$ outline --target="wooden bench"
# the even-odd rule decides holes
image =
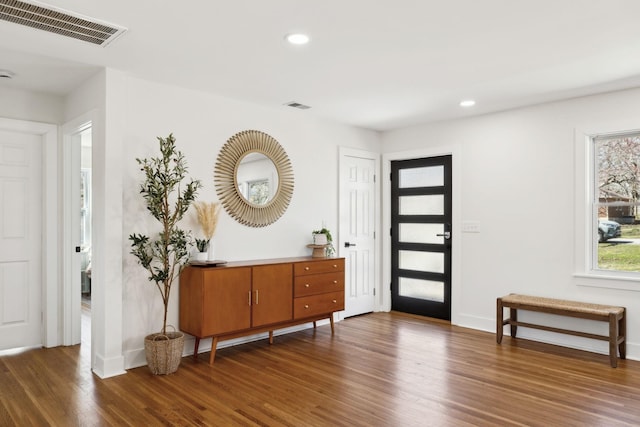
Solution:
[[[515,339],[518,326],[538,329],[600,340],[609,341],[609,351],[610,363],[613,368],[617,367],[617,352],[619,351],[620,359],[625,359],[626,343],[626,307],[611,306],[532,296],[511,294],[497,299],[497,344],[501,343],[503,335],[503,329],[504,325],[510,325],[510,335]],[[608,336],[594,334],[559,328],[527,323],[518,321],[517,310],[524,310],[608,322],[609,326],[609,332]],[[509,318],[504,319],[504,308],[509,308]]]

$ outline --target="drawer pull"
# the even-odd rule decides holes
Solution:
[[[311,268],[307,266],[306,268],[305,266],[305,271],[309,271],[310,269]]]
[[[308,288],[310,287],[310,284],[306,283],[308,284],[305,284],[305,287]]]
[[[333,268],[337,268],[338,267],[335,263],[333,266]]]
[[[339,282],[336,280],[334,280],[333,283],[336,284]]]
[[[251,306],[252,304],[252,294],[250,290],[248,293],[248,305]]]
[[[305,304],[304,308],[307,309],[309,308],[309,305],[307,304]]]
[[[334,299],[332,301],[334,304],[338,302],[336,301],[338,300]]]

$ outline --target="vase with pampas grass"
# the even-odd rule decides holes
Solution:
[[[203,240],[207,241],[208,251],[208,260],[213,260],[215,259],[212,240],[216,230],[219,216],[220,203],[214,202],[195,202],[194,205],[197,215],[197,219],[202,229],[205,238]]]

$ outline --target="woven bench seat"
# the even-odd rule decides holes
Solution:
[[[609,349],[610,363],[612,367],[617,367],[617,357],[618,351],[621,359],[625,359],[626,345],[626,311],[625,307],[603,305],[558,299],[516,294],[511,294],[497,299],[497,331],[496,338],[499,345],[502,340],[504,325],[510,325],[511,337],[515,338],[517,333],[517,326],[525,327],[607,341],[609,342]],[[607,322],[609,326],[609,334],[605,336],[577,331],[522,322],[517,317],[518,310],[524,310]],[[509,308],[509,317],[504,320],[504,308]]]

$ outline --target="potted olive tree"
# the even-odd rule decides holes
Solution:
[[[179,223],[196,197],[198,191],[201,187],[200,181],[187,178],[187,165],[183,154],[177,150],[174,135],[170,134],[166,139],[158,137],[160,153],[158,157],[136,159],[145,177],[140,186],[140,191],[146,203],[147,211],[160,223],[160,231],[153,237],[134,233],[129,236],[132,248],[131,253],[138,259],[138,263],[149,272],[149,280],[158,288],[164,305],[164,315],[161,332],[145,336],[145,353],[150,370],[155,374],[169,374],[176,371],[180,362],[184,345],[184,334],[178,331],[167,332],[167,314],[171,290],[174,280],[188,261],[190,249],[193,244],[190,232],[181,229]]]

